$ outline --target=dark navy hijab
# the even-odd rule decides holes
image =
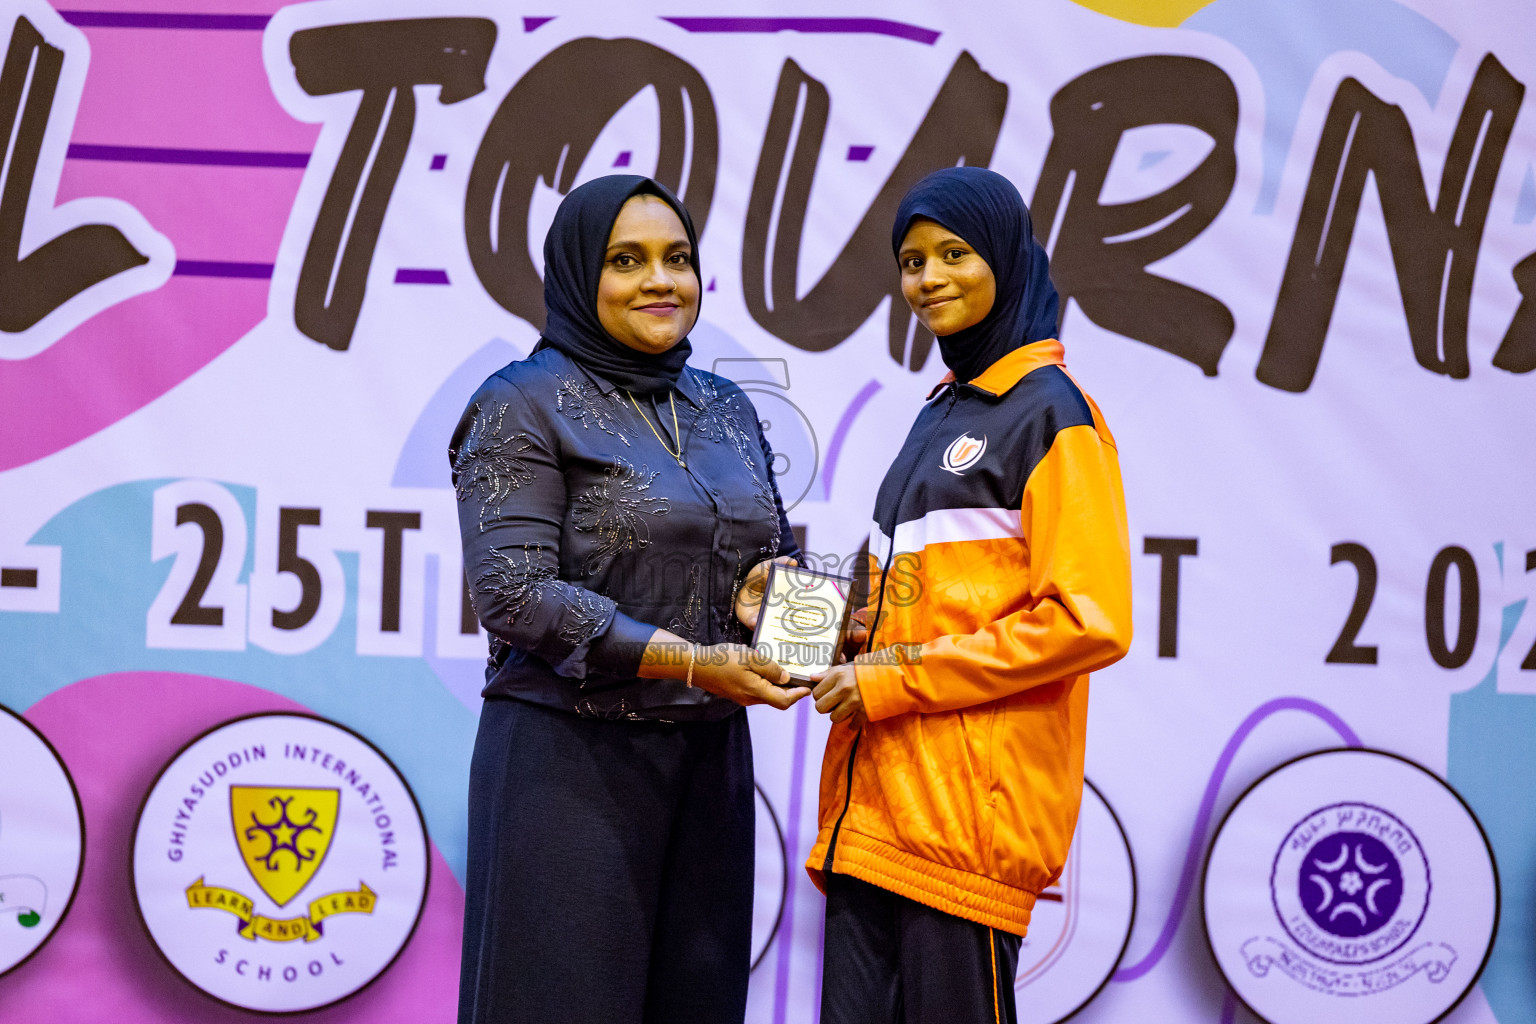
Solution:
[[[559,206],[545,241],[544,294],[547,318],[539,348],[549,345],[629,391],[641,394],[663,394],[675,386],[692,348],[686,336],[665,353],[652,355],[629,348],[610,336],[601,324],[595,306],[608,240],[623,204],[636,195],[654,195],[668,204],[681,220],[691,246],[690,262],[699,273],[697,236],[689,212],[671,191],[652,179],[637,175],[609,175],[592,180],[571,191]]]
[[[951,231],[975,249],[990,267],[996,279],[996,298],[990,312],[979,323],[938,340],[943,361],[961,383],[970,381],[1007,353],[1031,342],[1058,337],[1059,298],[1048,272],[1048,256],[1033,236],[1031,216],[1017,188],[1004,176],[981,167],[954,167],[931,173],[910,189],[898,207],[892,234],[893,251],[897,253],[914,219],[929,218]]]

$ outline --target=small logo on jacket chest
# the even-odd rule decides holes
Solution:
[[[950,443],[942,457],[941,468],[956,475],[961,475],[978,463],[985,453],[987,445],[987,438],[976,439],[966,434],[962,434]]]

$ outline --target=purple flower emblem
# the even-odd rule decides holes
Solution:
[[[1398,860],[1386,844],[1375,837],[1361,832],[1343,831],[1319,841],[1301,862],[1297,881],[1302,906],[1311,920],[1326,932],[1341,938],[1355,938],[1375,931],[1390,920],[1403,898],[1403,879]]]

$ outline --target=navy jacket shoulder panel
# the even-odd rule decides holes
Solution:
[[[962,387],[953,387],[924,406],[878,492],[874,520],[889,534],[897,524],[917,520],[936,510],[968,508],[1019,508],[1030,476],[1046,456],[1059,432],[1074,426],[1094,426],[1092,409],[1080,389],[1060,367],[1052,365],[1033,370],[1001,397]]]
[[[1003,407],[1014,409],[1022,427],[1039,429],[1026,429],[1021,438],[1022,450],[1016,450],[1015,455],[1023,472],[1018,488],[1020,499],[1028,478],[1053,445],[1058,432],[1074,426],[1094,426],[1092,410],[1086,398],[1073,380],[1058,366],[1051,365],[1039,368],[1026,376],[1003,399]]]

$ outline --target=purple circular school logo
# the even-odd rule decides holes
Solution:
[[[1343,938],[1356,938],[1374,931],[1388,921],[1401,903],[1403,879],[1397,857],[1382,840],[1361,832],[1339,832],[1316,844],[1302,861],[1296,882],[1306,913],[1317,926],[1332,935]]]
[[[1386,957],[1406,943],[1419,926],[1429,906],[1430,877],[1428,861],[1414,833],[1394,815],[1376,805],[1345,803],[1319,808],[1293,826],[1278,851],[1271,874],[1271,891],[1276,913],[1289,936],[1312,955],[1336,964],[1364,964]]]
[[[1498,881],[1491,848],[1475,817],[1445,782],[1420,766],[1388,753],[1345,747],[1302,756],[1267,773],[1233,806],[1212,842],[1202,886],[1206,934],[1223,977],[1258,1019],[1279,1024],[1418,1024],[1441,1019],[1475,985],[1498,924]]]

